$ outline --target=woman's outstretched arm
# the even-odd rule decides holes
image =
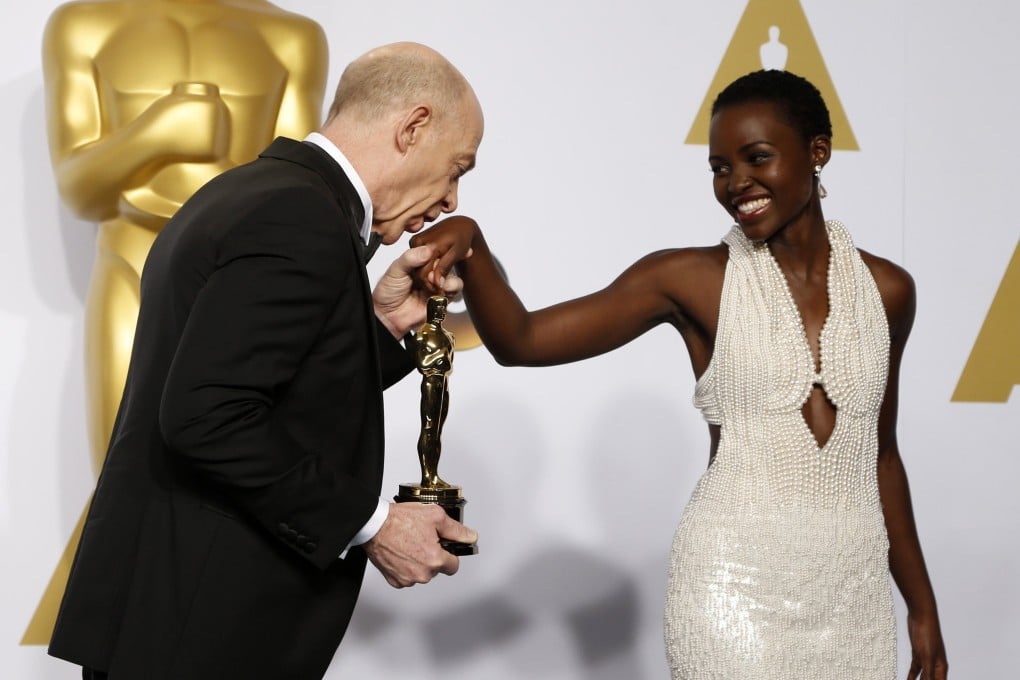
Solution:
[[[535,311],[529,311],[503,278],[476,223],[467,217],[451,217],[413,238],[412,245],[435,244],[439,253],[447,253],[437,266],[445,268],[470,248],[472,255],[456,264],[464,283],[465,300],[473,322],[482,340],[499,363],[506,365],[553,365],[589,358],[621,346],[660,323],[670,321],[681,329],[686,319],[680,292],[694,279],[698,251],[670,250],[648,255],[630,267],[605,288],[592,294]]]

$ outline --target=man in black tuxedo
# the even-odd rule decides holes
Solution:
[[[440,548],[439,538],[474,542],[475,532],[448,518],[438,506],[390,503],[380,497],[383,460],[383,389],[414,369],[413,353],[399,341],[424,318],[426,298],[417,270],[429,271],[447,293],[459,290],[459,280],[449,273],[454,253],[439,256],[428,247],[408,249],[388,270],[372,293],[363,263],[379,241],[388,245],[456,207],[459,178],[473,166],[483,127],[480,105],[464,77],[439,54],[421,45],[404,43],[377,48],[346,68],[325,125],[302,142],[280,137],[252,163],[228,171],[204,186],[182,207],[157,238],[142,273],[141,306],[129,374],[106,461],[93,499],[49,651],[84,667],[85,677],[188,679],[321,679],[341,639],[354,608],[367,558],[395,588],[426,582],[438,573],[455,574],[459,560]]]

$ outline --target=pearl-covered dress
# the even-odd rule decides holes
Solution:
[[[896,673],[896,641],[888,563],[888,540],[877,487],[877,423],[888,374],[889,330],[876,284],[842,223],[826,223],[831,247],[828,274],[829,313],[820,335],[820,370],[818,374],[801,319],[784,276],[766,244],[752,244],[736,226],[723,238],[729,249],[713,358],[697,384],[694,401],[708,422],[722,427],[714,462],[699,481],[675,533],[665,609],[665,634],[668,660],[674,680],[894,680]],[[821,448],[800,411],[815,385],[820,385],[836,409],[835,427]]]

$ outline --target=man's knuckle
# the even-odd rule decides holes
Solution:
[[[439,505],[431,504],[427,506],[427,515],[435,522],[443,521],[447,516],[444,510]]]

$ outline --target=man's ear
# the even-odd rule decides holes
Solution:
[[[422,104],[413,108],[399,121],[396,139],[398,149],[402,153],[406,153],[409,148],[420,141],[426,127],[432,121],[432,112],[430,106]]]

